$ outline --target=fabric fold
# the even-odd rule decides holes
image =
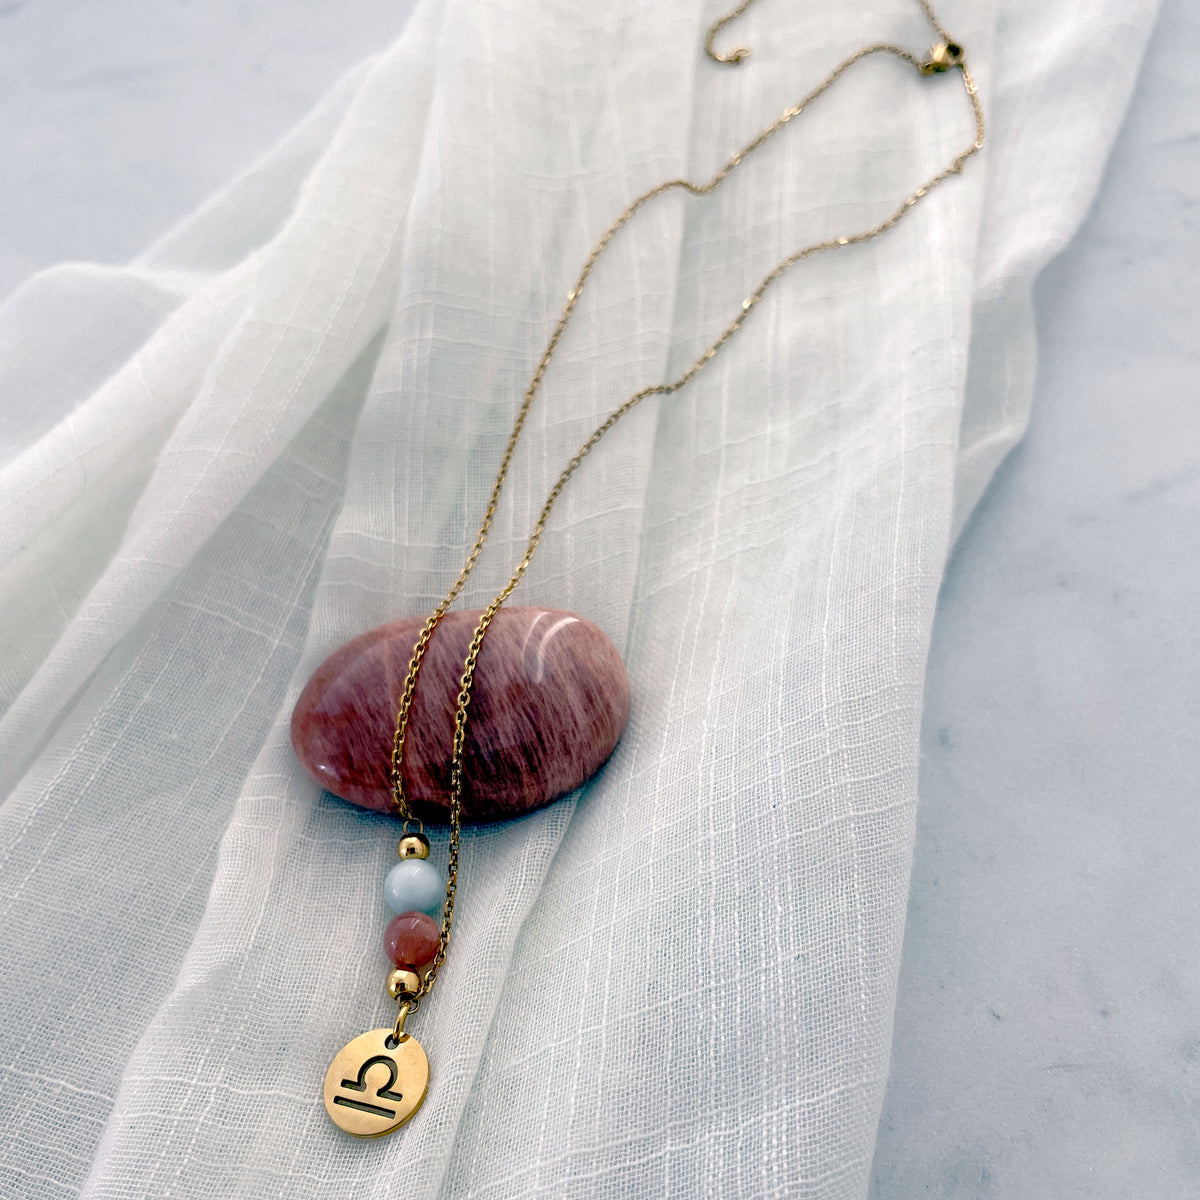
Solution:
[[[37,747],[47,716],[66,704],[114,645],[164,591],[323,402],[386,319],[397,267],[397,250],[410,196],[406,163],[423,131],[395,123],[397,76],[403,74],[403,102],[422,112],[429,70],[383,62],[369,72],[278,235],[200,290],[111,381],[0,475],[0,494],[12,518],[10,538],[25,538],[41,524],[51,525],[101,479],[114,476],[134,446],[142,446],[149,471],[114,554],[55,645],[0,723],[0,755],[10,767],[22,761],[19,748]],[[18,544],[2,539],[0,557],[14,554]]]

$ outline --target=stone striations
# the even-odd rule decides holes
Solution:
[[[614,749],[629,715],[629,677],[616,649],[599,627],[571,613],[541,608],[502,608],[491,624],[480,653],[471,700],[465,757],[464,820],[488,820],[518,815],[541,806],[574,789],[598,770]],[[318,668],[304,689],[293,713],[291,735],[296,755],[315,780],[337,796],[369,809],[391,811],[389,773],[395,718],[411,653],[426,618],[414,617],[373,629],[339,648]],[[447,817],[454,715],[466,651],[481,611],[447,613],[433,636],[422,665],[405,747],[405,785],[418,815],[442,821]]]

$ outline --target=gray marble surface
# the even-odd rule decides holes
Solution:
[[[0,188],[0,299],[33,272],[66,259],[120,263],[132,258],[272,145],[346,71],[395,40],[416,0],[291,0],[286,4],[255,4],[242,0],[159,0],[53,0],[0,0],[0,161],[7,176]]]
[[[1168,0],[1134,102],[1091,218],[1038,288],[1041,373],[1030,438],[1005,466],[958,545],[942,594],[929,672],[920,825],[889,1086],[875,1163],[875,1198],[1200,1197],[1200,804],[1200,689],[1192,662],[1200,635],[1200,421],[1196,416],[1200,182],[1200,11],[1185,0]],[[65,0],[42,6],[13,0],[0,8],[0,159],[17,185],[0,188],[0,296],[35,269],[73,256],[120,262],[170,226],[288,128],[341,72],[396,35],[410,6],[377,0],[301,0],[288,6]]]
[[[1200,234],[1200,8],[1183,0],[1167,0],[1094,209],[1068,251],[1042,276],[1037,295],[1040,365],[1031,432],[1005,465],[960,541],[942,590],[928,675],[921,805],[889,1086],[877,1144],[872,1195],[879,1200],[953,1198],[1178,1200],[1200,1196],[1200,685]]]

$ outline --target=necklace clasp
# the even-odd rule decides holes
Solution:
[[[964,57],[963,47],[953,42],[942,42],[934,45],[931,49],[928,57],[921,65],[921,71],[926,74],[943,73],[961,65]]]

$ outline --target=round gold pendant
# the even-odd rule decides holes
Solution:
[[[426,1095],[430,1076],[428,1059],[419,1042],[409,1034],[396,1039],[392,1028],[381,1028],[361,1034],[343,1047],[329,1067],[324,1086],[325,1105],[331,1119],[344,1131],[358,1137],[379,1137],[394,1131],[410,1119],[420,1107]]]

